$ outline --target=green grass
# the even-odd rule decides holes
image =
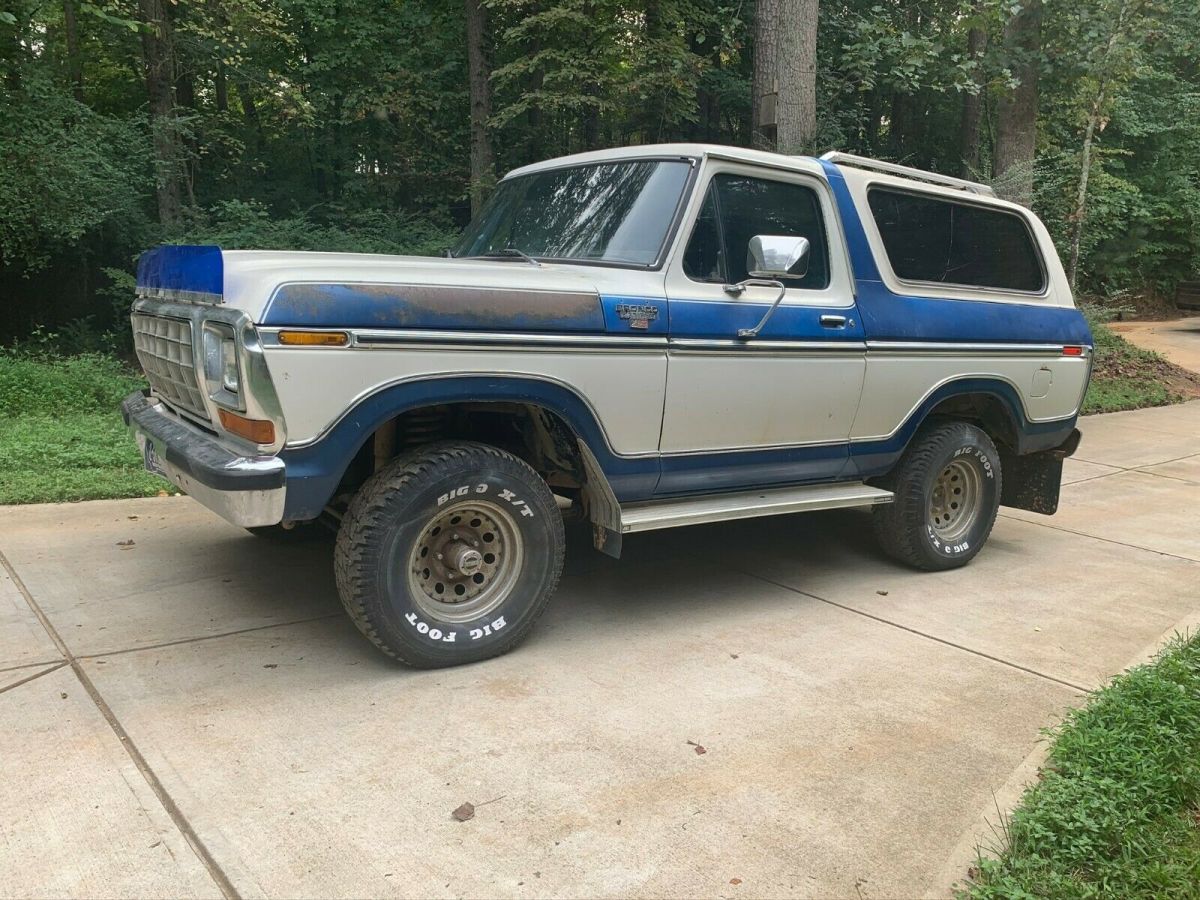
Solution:
[[[1182,398],[1179,392],[1169,390],[1163,383],[1132,376],[1116,376],[1112,377],[1094,377],[1089,387],[1082,410],[1084,414],[1102,413],[1164,405],[1177,402]]]
[[[119,404],[123,397],[144,383],[116,358],[94,354],[63,358],[18,354],[0,351],[0,504],[70,501],[107,498],[153,496],[165,489],[174,490],[170,484],[145,472],[137,448],[121,422]]]
[[[1049,733],[1052,742],[1041,780],[1028,790],[1006,826],[1007,846],[996,858],[982,858],[965,896],[978,900],[994,898],[1200,898],[1200,635],[1173,640],[1152,663],[1128,671],[1094,694],[1087,707],[1071,712],[1063,724]]]
[[[1092,377],[1082,408],[1084,415],[1164,405],[1200,395],[1200,379],[1168,362],[1156,353],[1138,348],[1099,322],[1092,321],[1091,326],[1095,343],[1095,352]]]

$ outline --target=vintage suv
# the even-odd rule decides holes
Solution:
[[[679,525],[843,507],[869,507],[883,548],[906,564],[933,571],[964,565],[984,546],[1001,504],[1052,514],[1057,508],[1062,461],[1079,443],[1075,423],[1091,370],[1092,340],[1044,225],[1025,208],[997,199],[986,186],[836,152],[815,160],[707,145],[659,145],[588,153],[526,166],[505,177],[447,259],[163,246],[142,256],[132,320],[136,349],[152,387],[125,399],[122,411],[148,466],[231,522],[261,534],[306,538],[319,518],[338,525],[334,562],[341,599],[359,629],[385,653],[410,665],[434,667],[485,659],[508,650],[528,634],[556,588],[564,558],[564,509],[591,520],[596,548],[616,557],[626,534]]]

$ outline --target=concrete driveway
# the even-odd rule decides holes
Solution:
[[[1200,403],[1085,419],[1083,446],[1067,468],[1062,510],[1054,519],[1005,510],[984,553],[966,570],[933,575],[907,571],[879,555],[861,512],[840,512],[639,535],[620,564],[581,548],[571,558],[558,598],[531,641],[505,658],[466,668],[424,673],[399,669],[374,652],[341,613],[325,551],[275,547],[226,525],[186,498],[5,508],[0,515],[0,894],[7,896],[810,896],[889,897],[945,893],[964,871],[987,812],[1014,799],[1038,760],[1039,731],[1111,675],[1149,653],[1174,631],[1200,624]],[[450,817],[465,800],[478,808],[469,822]]]

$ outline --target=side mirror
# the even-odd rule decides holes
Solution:
[[[807,273],[810,250],[810,241],[804,237],[756,235],[749,242],[746,260],[747,271],[751,278],[773,279],[802,277]]]
[[[747,340],[757,337],[774,313],[786,295],[786,285],[779,279],[803,277],[807,273],[810,249],[810,241],[804,237],[757,235],[749,241],[746,260],[748,279],[737,285],[726,285],[726,292],[735,295],[740,294],[748,284],[756,283],[778,287],[779,293],[756,326],[738,330],[737,338]]]

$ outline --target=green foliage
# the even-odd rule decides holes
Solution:
[[[1132,669],[1095,694],[1087,706],[1070,714],[1061,726],[1048,733],[1053,742],[1040,782],[1028,790],[1007,826],[1008,845],[998,857],[980,860],[980,874],[968,892],[974,898],[1200,897],[1200,636],[1174,639],[1153,663]]]
[[[30,72],[15,85],[0,83],[0,153],[4,173],[0,181],[0,258],[11,264],[35,270],[88,234],[108,224],[141,219],[139,200],[151,186],[149,151],[144,130],[125,118],[100,114],[60,92],[46,79]]]
[[[96,353],[62,358],[51,350],[55,338],[42,334],[18,350],[0,350],[0,504],[67,501],[119,497],[152,496],[172,486],[145,472],[135,443],[127,433],[119,413],[119,402],[129,393],[144,386],[142,379],[114,357]]]
[[[0,504],[56,502],[154,496],[165,490],[174,492],[173,486],[158,477],[145,472],[138,449],[117,414],[110,412],[77,413],[68,418],[37,415],[28,415],[0,424]]]
[[[96,353],[62,357],[54,355],[44,345],[14,350],[0,350],[0,421],[34,413],[44,415],[62,416],[103,410],[115,415],[121,400],[144,384],[143,380],[115,357]]]
[[[318,222],[308,215],[273,216],[261,202],[230,200],[219,203],[205,213],[195,215],[181,239],[182,243],[215,244],[227,249],[266,249],[357,252],[421,255],[437,255],[454,242],[457,233],[445,225],[440,226],[428,219],[373,210],[358,211],[345,214],[332,221]]]

